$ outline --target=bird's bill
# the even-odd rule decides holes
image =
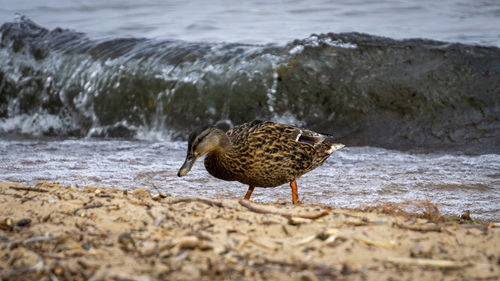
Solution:
[[[180,169],[179,170],[177,174],[180,177],[184,176],[191,170],[195,163],[198,158],[199,157],[197,157],[193,155],[187,155],[187,156],[184,163]]]

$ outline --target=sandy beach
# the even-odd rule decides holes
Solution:
[[[500,273],[500,229],[498,223],[480,223],[472,221],[466,216],[461,221],[451,221],[440,216],[439,211],[431,203],[399,206],[391,205],[367,208],[363,210],[332,209],[325,206],[306,205],[294,206],[289,203],[258,203],[236,199],[193,198],[153,194],[143,189],[131,191],[93,187],[78,188],[68,187],[55,183],[40,183],[35,186],[25,186],[15,183],[0,183],[0,280],[434,280],[498,280]]]

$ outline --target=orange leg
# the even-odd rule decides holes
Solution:
[[[295,180],[294,179],[291,183],[290,181],[290,186],[292,190],[292,201],[294,205],[298,204],[298,199],[299,201],[297,190],[297,185]]]
[[[244,198],[245,200],[249,200],[253,191],[255,187],[253,186],[249,186],[249,188]]]

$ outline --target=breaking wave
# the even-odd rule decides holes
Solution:
[[[82,33],[59,28],[48,30],[21,16],[14,22],[1,25],[0,63],[0,134],[15,134],[84,137],[113,137],[155,139],[183,139],[193,127],[203,124],[226,123],[230,126],[255,119],[268,119],[295,124],[333,135],[348,145],[367,145],[401,149],[441,149],[483,153],[500,151],[500,50],[495,47],[473,46],[418,39],[400,41],[358,33],[322,34],[280,45],[259,45],[194,42],[137,38],[118,38],[94,40]]]

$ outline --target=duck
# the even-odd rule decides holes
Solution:
[[[237,181],[249,186],[248,190],[244,197],[245,200],[249,200],[255,187],[276,187],[289,182],[292,193],[292,202],[295,206],[299,201],[296,179],[321,165],[335,151],[342,148],[344,144],[328,142],[326,135],[291,125],[268,121],[254,120],[254,121],[233,127],[226,132],[214,126],[206,126],[197,128],[189,135],[188,140],[187,154],[184,162],[177,174],[179,177],[186,176],[199,158],[206,154],[204,161],[204,165],[209,174],[219,179],[227,181]]]

